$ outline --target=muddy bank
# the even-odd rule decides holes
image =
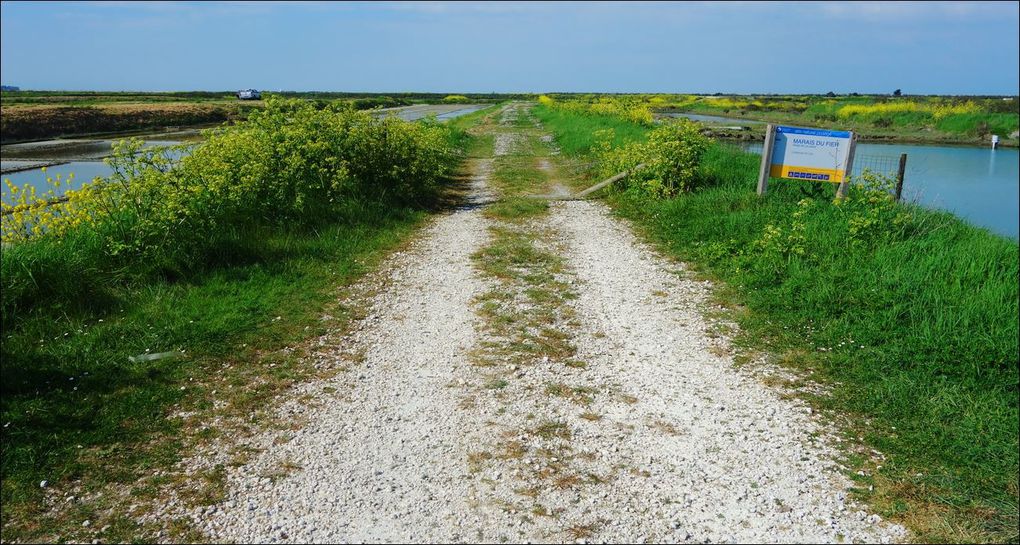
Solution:
[[[129,131],[187,127],[222,123],[245,117],[252,107],[238,104],[206,105],[200,104],[150,104],[127,107],[42,107],[2,108],[0,119],[0,142],[5,144],[55,138],[91,135]]]

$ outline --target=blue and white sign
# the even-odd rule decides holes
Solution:
[[[853,137],[852,132],[794,127],[777,126],[775,130],[775,138],[769,171],[771,177],[841,183],[847,175],[846,166]]]

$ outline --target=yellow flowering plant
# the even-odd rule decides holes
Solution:
[[[119,141],[107,161],[112,173],[75,189],[59,193],[66,180],[50,178],[48,191],[39,194],[31,185],[16,187],[7,180],[3,198],[3,244],[18,244],[40,239],[60,239],[73,231],[88,229],[104,240],[110,256],[154,258],[176,263],[196,258],[218,229],[243,229],[247,226],[307,224],[327,219],[352,202],[364,199],[388,199],[407,203],[427,198],[448,172],[455,154],[449,129],[433,121],[411,123],[395,118],[378,119],[342,103],[319,109],[301,101],[270,98],[264,110],[254,112],[246,122],[209,131],[205,142],[188,151],[181,147],[149,149],[138,139]]]

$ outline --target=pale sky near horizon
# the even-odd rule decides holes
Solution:
[[[1020,82],[1020,2],[855,3],[841,2],[544,3],[484,2],[372,3],[265,2],[194,3],[186,2],[5,2],[0,3],[0,62],[2,83],[28,89],[113,91],[232,90],[251,87],[264,90],[398,92],[579,92],[806,93],[888,93],[898,88],[909,94],[1017,94]]]

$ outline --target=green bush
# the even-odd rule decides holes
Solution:
[[[611,130],[596,133],[596,146],[594,150],[600,174],[608,176],[643,165],[644,167],[630,175],[626,183],[654,196],[665,197],[692,190],[705,179],[700,175],[701,161],[712,140],[700,134],[698,125],[686,119],[676,119],[664,123],[649,132],[647,142],[632,142],[620,147],[613,147],[614,136]]]
[[[172,150],[143,150],[141,141],[121,141],[109,161],[114,173],[66,193],[67,201],[45,207],[44,201],[53,196],[12,189],[14,204],[4,203],[4,243],[13,246],[3,252],[3,314],[5,321],[44,293],[58,299],[62,296],[35,280],[51,276],[50,271],[74,270],[53,260],[91,264],[99,276],[114,276],[130,270],[132,275],[179,275],[205,266],[225,239],[241,237],[246,231],[270,227],[313,227],[350,214],[350,210],[371,202],[421,204],[430,197],[449,170],[456,156],[451,129],[434,122],[409,123],[395,118],[377,119],[346,104],[332,104],[321,110],[306,102],[269,98],[264,110],[254,112],[246,122],[210,131],[207,140],[182,159],[176,159]],[[37,260],[38,252],[24,247],[61,249]]]

